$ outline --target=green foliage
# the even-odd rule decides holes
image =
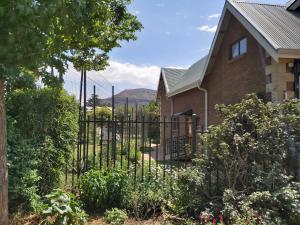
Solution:
[[[65,192],[61,190],[55,190],[54,192],[46,196],[48,204],[48,208],[42,213],[45,218],[42,223],[44,225],[83,225],[87,223],[86,218],[87,216],[85,212],[81,209],[79,204],[76,200],[74,195],[70,193]]]
[[[230,220],[232,224],[241,224],[241,221],[245,221],[248,220],[252,222],[248,224],[265,224],[271,225],[280,224],[285,225],[286,224],[294,225],[299,224],[300,220],[300,183],[292,183],[274,192],[265,191],[261,192],[254,192],[249,195],[235,193],[230,190],[225,191],[224,196],[224,213]]]
[[[127,194],[125,204],[126,209],[137,219],[146,219],[155,216],[159,213],[161,213],[164,208],[168,206],[168,201],[170,197],[172,189],[172,185],[160,179],[150,178],[145,178],[144,182],[139,181],[135,183],[132,181],[127,189]]]
[[[198,216],[200,209],[204,210],[206,205],[202,204],[205,200],[204,183],[204,175],[198,167],[190,167],[192,168],[182,169],[178,173],[178,180],[176,190],[172,199],[171,203],[171,207],[172,211],[179,215],[190,216]]]
[[[99,119],[107,120],[111,119],[112,113],[110,109],[106,107],[97,107],[96,110],[95,115],[96,113],[96,118]],[[92,120],[93,116],[93,110],[91,110],[87,112],[87,116],[89,116]]]
[[[10,210],[14,211],[18,209],[39,211],[39,204],[40,200],[39,195],[50,193],[53,189],[59,187],[61,174],[71,157],[71,149],[73,149],[77,140],[77,104],[74,98],[68,95],[65,91],[51,88],[37,89],[23,88],[25,89],[15,88],[7,95],[7,101],[8,107],[7,111],[8,117],[8,146],[9,178]]]
[[[126,220],[128,219],[128,217],[125,211],[116,208],[112,208],[114,209],[108,210],[106,211],[104,215],[105,222],[108,224],[115,225],[124,225]]]
[[[59,187],[60,183],[61,176],[64,170],[66,165],[64,156],[63,152],[59,152],[59,149],[55,148],[55,147],[52,140],[48,137],[46,137],[45,141],[37,147],[37,155],[38,153],[40,159],[38,165],[37,170],[38,168],[38,174],[41,178],[38,183],[39,191],[40,194],[45,194],[49,193],[54,189]]]
[[[14,127],[11,118],[8,118],[8,155],[9,181],[9,207],[11,212],[14,212],[18,210],[28,210],[39,211],[39,202],[38,187],[37,183],[41,178],[38,174],[37,165],[38,167],[39,161],[33,147],[28,141],[22,139],[19,132]]]
[[[282,123],[278,116],[280,112],[277,107],[270,103],[265,104],[254,95],[249,95],[240,104],[226,106],[222,105],[217,108],[220,115],[223,120],[222,124],[210,128],[207,134],[202,135],[203,147],[207,153],[204,157],[206,163],[205,167],[213,173],[219,171],[221,176],[225,178],[220,184],[220,188],[229,188],[235,190],[245,190],[250,191],[272,189],[279,187],[286,182],[280,178],[286,175],[286,168],[282,165],[286,165],[288,152],[287,145],[287,137]],[[263,178],[265,182],[260,182]]]
[[[160,114],[159,107],[157,103],[151,101],[144,109],[145,115],[146,113],[146,118],[150,121],[151,121],[157,122],[155,123],[151,124],[150,122],[149,126],[148,137],[152,139],[155,143],[159,143],[160,133],[160,127],[156,125],[158,120],[159,121]]]
[[[172,200],[169,204],[171,210],[177,214],[189,217],[196,217],[201,213],[207,212],[213,219],[222,211],[228,224],[299,224],[299,183],[292,183],[294,169],[291,161],[290,140],[298,141],[300,136],[299,132],[300,116],[300,101],[292,100],[277,105],[270,103],[265,103],[254,95],[248,95],[238,104],[225,106],[221,105],[217,107],[222,123],[210,127],[208,132],[200,136],[201,143],[200,150],[193,161],[194,166],[179,171],[177,190]],[[213,223],[211,221],[205,224]]]
[[[41,89],[16,90],[8,96],[7,103],[7,113],[16,120],[16,125],[24,137],[24,138],[33,140],[37,143],[44,141],[46,136],[49,136],[52,140],[55,147],[61,151],[67,156],[73,148],[77,139],[77,115],[78,107],[75,98],[68,95],[66,91],[54,88],[45,88]]]
[[[80,178],[79,185],[80,198],[83,203],[87,209],[92,210],[104,210],[115,207],[121,207],[123,203],[126,196],[126,189],[128,182],[128,177],[125,171],[115,169],[103,172],[98,170],[91,170],[87,172]]]
[[[84,64],[89,69],[102,69],[107,63],[108,57],[107,53],[113,48],[120,46],[120,41],[127,41],[136,39],[135,32],[143,28],[135,16],[129,13],[127,6],[130,4],[131,0],[89,1],[75,1],[61,2],[60,0],[36,1],[18,0],[13,2],[2,1],[0,4],[0,24],[2,31],[0,46],[0,53],[1,69],[5,71],[15,68],[21,67],[25,67],[38,70],[39,68],[44,67],[44,74],[46,66],[52,66],[57,69],[60,73],[64,73],[67,66],[67,62],[71,62],[78,68]]]

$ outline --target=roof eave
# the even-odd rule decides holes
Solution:
[[[271,43],[264,37],[263,32],[258,30],[247,18],[234,7],[230,1],[226,1],[225,8],[229,10],[239,21],[249,32],[266,51],[271,55],[274,60],[278,62],[279,58],[278,53],[278,47],[274,44],[276,43]]]
[[[299,6],[300,8],[300,0],[293,0],[295,1],[291,1],[286,7],[287,10],[293,11],[297,9]]]
[[[291,58],[296,59],[300,59],[300,49],[278,49],[278,58],[287,58],[287,59]]]
[[[198,86],[197,83],[199,81],[195,81],[197,82],[194,82],[181,88],[167,94],[167,97],[171,97],[182,93],[190,90],[197,87]]]

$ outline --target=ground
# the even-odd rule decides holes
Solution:
[[[158,225],[162,224],[162,218],[159,218],[155,220],[138,221],[137,221],[133,219],[129,219],[126,223],[126,225]],[[101,217],[95,217],[90,219],[88,225],[106,225],[106,224]]]
[[[14,216],[16,217],[12,219],[11,225],[39,225],[40,223],[40,217],[36,215],[26,215],[26,216],[19,217],[21,216]],[[155,220],[137,221],[133,219],[128,219],[128,222],[127,220],[126,225],[158,225],[162,224],[163,218],[156,218]],[[105,225],[107,224],[103,221],[103,217],[97,216],[92,216],[89,218],[88,225]]]

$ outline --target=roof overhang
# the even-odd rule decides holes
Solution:
[[[166,96],[171,97],[187,91],[197,87],[198,86],[198,82],[194,82],[190,84],[174,91],[166,94],[168,95]]]
[[[231,15],[235,17],[249,32],[257,41],[270,55],[274,60],[278,62],[280,58],[293,58],[300,59],[300,49],[282,49],[276,48],[275,43],[270,42],[265,38],[265,34],[252,25],[248,19],[243,15],[227,0],[221,15],[217,30],[210,49],[209,53],[209,57],[206,64],[204,71],[205,75],[211,72],[218,52],[221,46],[226,31],[228,27]],[[200,86],[203,80],[199,80]],[[300,0],[296,1],[300,2]]]
[[[297,10],[300,6],[300,0],[293,0],[289,2],[288,3],[286,7],[287,10],[293,11]]]
[[[230,1],[231,0],[226,0],[219,22],[214,38],[209,51],[208,58],[205,65],[203,72],[199,77],[198,81],[181,88],[172,92],[167,91],[167,96],[171,97],[187,91],[197,87],[200,87],[204,77],[206,75],[211,73],[218,53],[221,46],[231,18],[233,16],[241,23],[256,40],[268,53],[275,61],[279,62],[279,59],[283,58],[290,59],[300,59],[300,49],[282,49],[278,48],[275,43],[266,39],[265,36],[267,36],[262,30],[258,30],[250,21],[247,16],[242,14]],[[290,7],[296,7],[296,8],[300,6],[300,0],[296,0],[292,2]]]

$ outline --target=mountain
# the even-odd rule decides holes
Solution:
[[[134,105],[136,104],[141,105],[145,105],[147,104],[151,101],[155,101],[156,97],[156,91],[154,90],[142,88],[138,88],[140,89],[127,89],[115,95],[115,104],[117,105],[126,103],[126,98],[128,98],[129,105]],[[110,96],[109,98],[103,99],[102,100],[103,103],[111,103],[112,99]]]

